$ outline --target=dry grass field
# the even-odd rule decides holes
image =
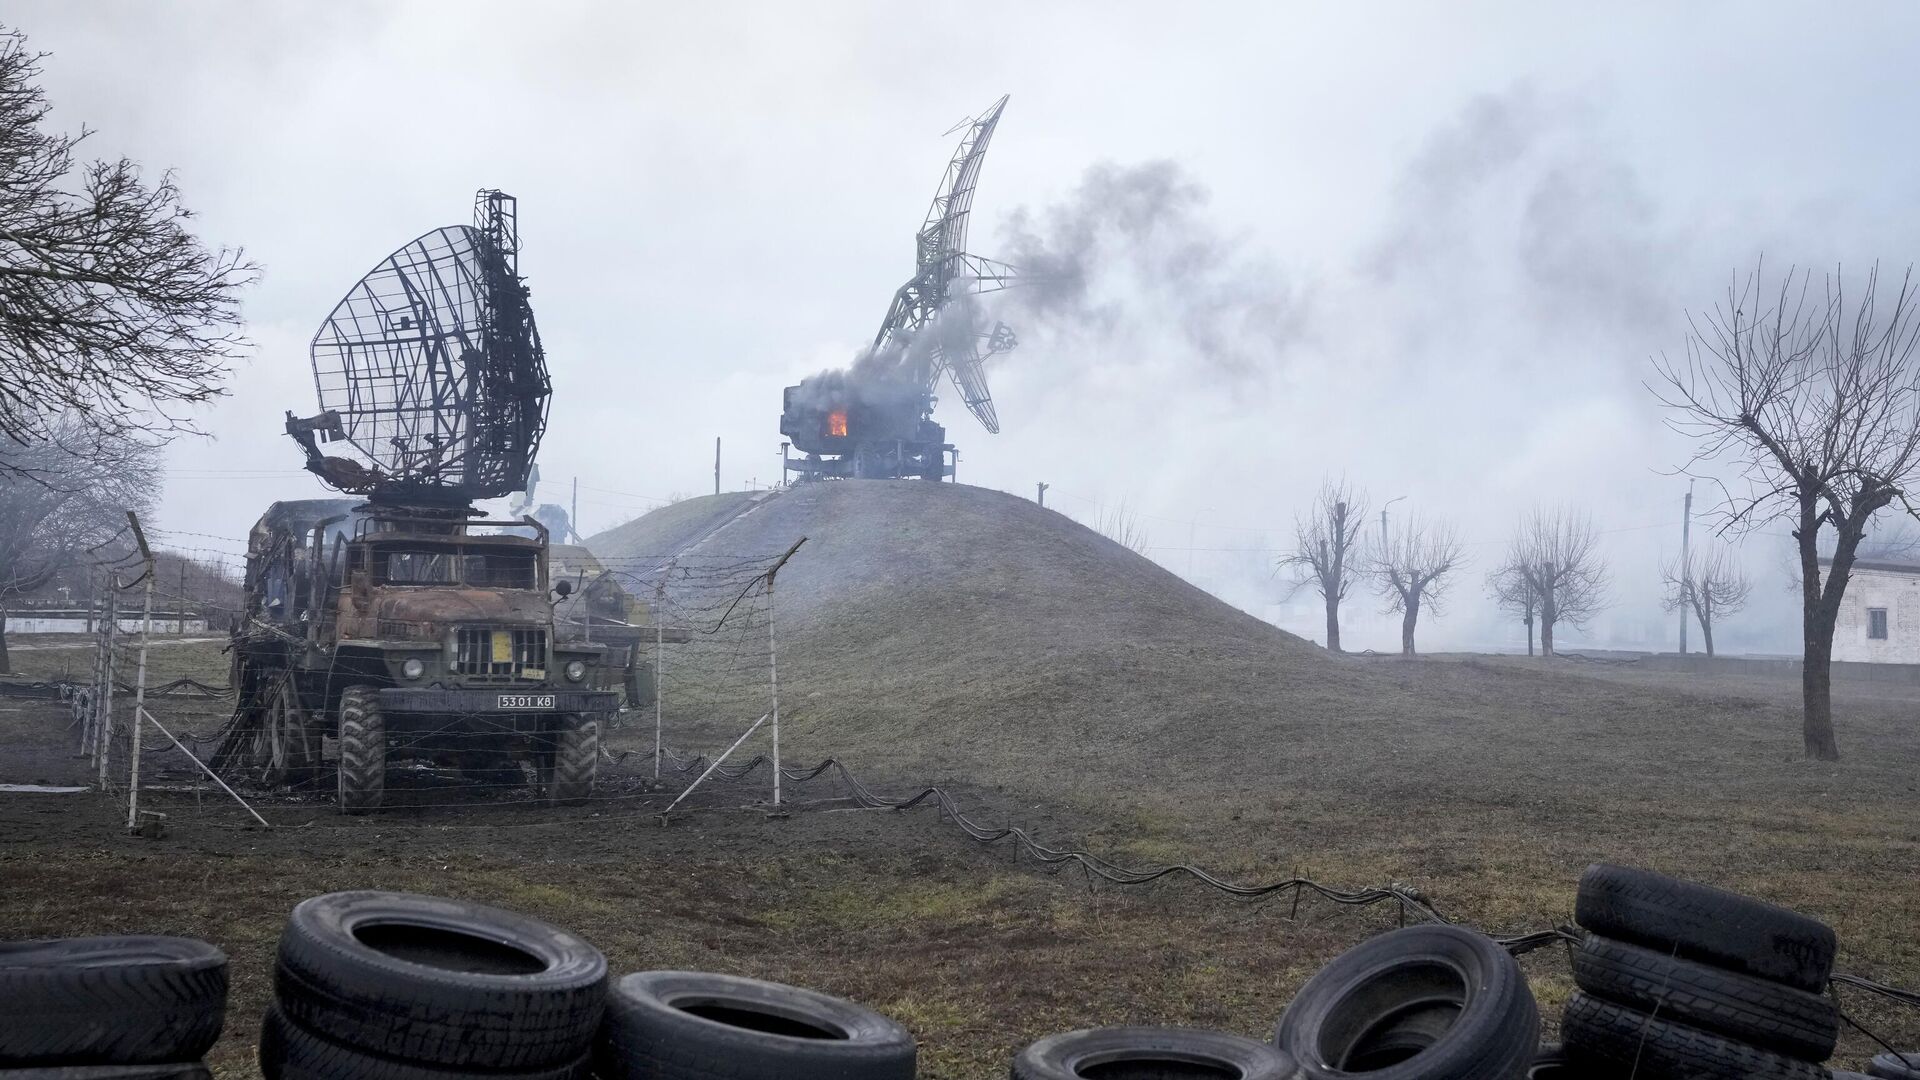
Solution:
[[[1920,977],[1920,695],[1840,687],[1835,704],[1843,761],[1802,761],[1792,685],[1502,658],[1334,658],[1203,596],[1143,559],[1027,502],[948,485],[843,483],[771,499],[706,541],[707,551],[765,553],[811,537],[779,582],[788,762],[837,756],[883,793],[944,784],[985,823],[1022,825],[1053,846],[1077,844],[1128,865],[1188,861],[1248,882],[1301,874],[1340,888],[1407,882],[1454,919],[1498,933],[1537,929],[1568,920],[1578,872],[1595,859],[1637,863],[1750,892],[1819,915],[1839,930],[1842,970],[1916,988]],[[235,961],[232,1015],[215,1059],[222,1076],[247,1076],[280,920],[305,895],[349,887],[411,888],[492,902],[571,926],[604,948],[616,968],[693,967],[773,977],[852,996],[906,1021],[922,1042],[923,1076],[1000,1077],[1018,1045],[1061,1028],[1123,1021],[1193,1023],[1264,1035],[1304,978],[1338,952],[1395,922],[1389,909],[1236,902],[1186,880],[1123,890],[970,841],[933,813],[848,810],[827,778],[799,787],[803,808],[784,820],[742,808],[763,797],[763,775],[716,789],[693,814],[660,826],[655,795],[566,812],[515,802],[480,808],[429,807],[347,821],[316,799],[275,806],[275,830],[244,829],[232,811],[184,813],[162,841],[123,836],[115,805],[96,795],[0,795],[0,937],[139,930],[200,935],[225,947]],[[0,698],[0,782],[75,776],[60,707]],[[1899,1043],[1920,1045],[1920,1012],[1848,993],[1848,1014]],[[1549,1023],[1571,986],[1563,954],[1548,948],[1524,960]],[[217,644],[155,650],[156,677],[224,677]],[[675,747],[713,752],[737,726],[687,717],[669,732]],[[19,651],[15,665],[35,675],[85,668],[82,650]],[[644,521],[627,527],[619,554],[659,554]],[[1849,1030],[1839,1061],[1862,1064],[1871,1044]],[[677,503],[682,533],[703,508]]]

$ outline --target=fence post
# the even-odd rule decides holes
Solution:
[[[654,757],[654,778],[657,782],[661,776],[663,752],[663,684],[664,632],[660,605],[656,604],[653,616],[656,631],[655,670],[656,707],[655,714],[656,723]]]
[[[98,708],[98,720],[96,724],[98,780],[99,789],[104,792],[108,786],[108,765],[112,720],[112,701],[116,674],[114,660],[114,646],[118,625],[118,593],[120,586],[117,573],[109,581],[112,590],[108,597],[104,629],[101,693],[97,696]]]
[[[97,753],[97,739],[98,701],[101,684],[101,673],[103,666],[104,622],[96,619],[93,580],[96,574],[90,573],[87,624],[88,633],[95,637],[94,646],[95,650],[82,720],[81,746],[79,755],[91,762]]]
[[[128,830],[134,830],[137,825],[137,809],[141,747],[141,720],[144,713],[144,697],[149,643],[152,631],[153,601],[156,572],[155,561],[135,512],[130,509],[127,514],[131,530],[143,557],[145,583],[143,609],[143,620],[138,657],[134,703],[130,726],[130,775],[128,797]]]
[[[807,540],[803,535],[767,572],[767,609],[770,678],[773,781],[773,804],[777,809],[781,803],[782,768],[780,746],[780,727],[776,640],[774,617],[774,589],[777,573]]]

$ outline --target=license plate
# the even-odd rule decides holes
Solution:
[[[534,695],[499,694],[497,708],[504,710],[535,709],[553,710],[556,704],[555,696],[550,694]]]

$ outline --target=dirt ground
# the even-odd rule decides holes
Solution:
[[[791,981],[858,999],[907,1023],[920,1041],[925,1077],[1000,1077],[1018,1046],[1059,1029],[1116,1022],[1195,1023],[1263,1037],[1300,983],[1337,952],[1396,922],[1389,909],[1235,902],[1187,881],[1124,890],[971,841],[933,813],[849,810],[826,778],[797,788],[801,809],[782,819],[748,808],[765,797],[765,772],[696,797],[702,808],[665,826],[653,815],[673,791],[649,792],[633,758],[611,771],[614,799],[558,811],[511,794],[343,820],[317,797],[262,801],[275,830],[257,829],[162,755],[149,766],[173,791],[150,796],[173,816],[161,841],[124,835],[124,803],[94,794],[0,794],[0,938],[136,931],[189,934],[217,942],[233,959],[232,1011],[213,1060],[221,1077],[254,1077],[253,1042],[270,987],[272,948],[288,908],[307,895],[350,887],[413,889],[494,903],[569,926],[603,948],[616,971],[687,966]],[[1566,922],[1579,869],[1598,858],[1648,865],[1752,892],[1823,917],[1840,931],[1842,971],[1920,988],[1920,695],[1841,687],[1835,707],[1845,761],[1829,765],[1800,760],[1791,682],[1684,676],[1560,663],[1447,658],[1328,661],[1324,677],[1290,688],[1285,743],[1266,750],[1198,735],[1177,754],[1164,749],[1178,731],[1071,760],[1037,760],[971,745],[961,761],[906,748],[911,730],[866,728],[800,721],[789,761],[836,752],[876,790],[901,793],[938,779],[987,824],[1019,824],[1054,846],[1080,845],[1129,865],[1188,860],[1244,882],[1301,874],[1345,889],[1397,881],[1416,886],[1453,919],[1503,934]],[[62,705],[0,697],[0,782],[84,780]],[[1920,1045],[1920,1012],[1847,992],[1846,1012],[1897,1044]],[[1524,959],[1549,1028],[1571,985],[1562,951],[1547,948]],[[216,645],[155,650],[153,678],[225,678]],[[40,676],[85,668],[80,650],[18,651],[15,667]],[[221,705],[168,698],[155,709],[191,730],[208,727]],[[673,745],[712,752],[729,732],[681,726]],[[1849,1030],[1837,1062],[1858,1067],[1873,1047]],[[615,734],[617,748],[645,747],[651,734],[637,726]]]

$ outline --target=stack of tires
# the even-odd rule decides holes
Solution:
[[[159,936],[111,936],[0,944],[0,1078],[64,1080],[206,1080],[209,1073],[199,1060],[217,1039],[223,1027],[228,987],[227,957],[217,948],[199,940]]]
[[[591,1049],[604,1012],[608,966],[600,951],[565,930],[505,911],[460,901],[402,893],[359,891],[313,897],[295,907],[278,946],[274,1002],[265,1015],[258,1049],[265,1080],[437,1080],[484,1075],[500,1080],[574,1080],[589,1075]]]
[[[1574,957],[1573,972],[1578,989],[1565,1006],[1561,1033],[1567,1051],[1591,1072],[1652,1079],[1766,1078],[1824,1080],[1841,1024],[1836,1003],[1824,994],[1835,954],[1835,932],[1815,919],[1727,891],[1642,870],[1597,863],[1580,878],[1575,919],[1588,933]]]

